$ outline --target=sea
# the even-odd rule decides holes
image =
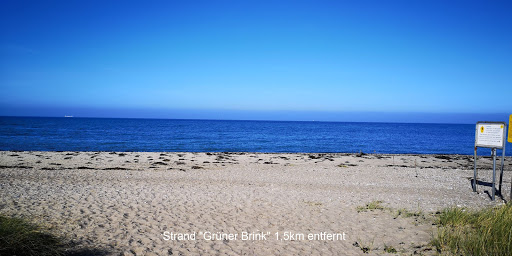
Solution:
[[[357,153],[361,152],[371,154],[459,154],[470,155],[474,154],[475,124],[390,123],[352,122],[281,121],[192,120],[160,119],[87,118],[31,117],[0,117],[0,150],[23,151],[105,151],[128,152],[134,151],[157,152],[215,152],[320,153]],[[478,155],[490,155],[491,149],[479,148]],[[512,156],[512,144],[507,142],[506,156]],[[500,149],[497,156],[501,155]]]

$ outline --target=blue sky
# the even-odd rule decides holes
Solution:
[[[7,0],[0,3],[0,115],[122,117],[237,119],[353,121],[387,121],[450,122],[462,116],[467,117],[460,122],[472,122],[477,118],[504,120],[512,111],[512,4],[508,1],[13,1]]]

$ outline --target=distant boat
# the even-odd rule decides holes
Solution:
[[[65,115],[64,117],[68,118],[72,118],[74,116],[70,115]]]

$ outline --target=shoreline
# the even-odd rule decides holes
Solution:
[[[171,154],[186,153],[191,153],[198,154],[196,153],[211,154],[301,154],[321,154],[344,155],[358,155],[356,154],[368,155],[397,156],[397,155],[412,156],[437,156],[435,155],[444,156],[466,156],[473,157],[473,154],[445,153],[393,153],[351,152],[264,152],[242,151],[104,151],[64,150],[1,150],[0,148],[0,152],[10,152],[14,153],[29,152],[35,153],[36,152],[63,153],[131,153],[167,153]],[[491,157],[487,155],[483,156],[478,154],[478,157]],[[507,155],[504,157],[512,159],[512,156]],[[501,154],[497,154],[497,158],[501,158]]]
[[[504,203],[498,195],[493,203],[488,196],[491,187],[479,184],[477,193],[472,192],[473,156],[463,155],[415,155],[336,153],[298,153],[150,152],[0,151],[0,214],[24,216],[51,226],[79,248],[99,248],[107,254],[145,255],[190,254],[266,255],[273,254],[363,254],[362,248],[369,245],[375,254],[383,254],[385,246],[390,246],[405,254],[420,252],[424,254],[435,254],[428,245],[435,228],[430,221],[437,212],[448,207],[484,208]],[[187,234],[206,232],[240,236],[244,232],[266,239],[241,240],[165,240],[163,234],[167,232]],[[478,156],[479,181],[489,182],[492,177],[492,160]],[[506,157],[503,183],[504,199],[508,200],[512,170],[511,157]],[[307,240],[309,234],[346,234],[345,240]],[[380,201],[383,209],[365,209],[366,204]],[[398,211],[422,213],[412,217],[403,217]],[[283,240],[285,234],[294,239]]]

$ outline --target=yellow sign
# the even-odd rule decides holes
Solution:
[[[484,127],[482,125],[480,131],[481,129],[481,133],[485,132],[484,131]]]
[[[510,115],[509,120],[508,138],[508,142],[512,143],[512,115]]]

